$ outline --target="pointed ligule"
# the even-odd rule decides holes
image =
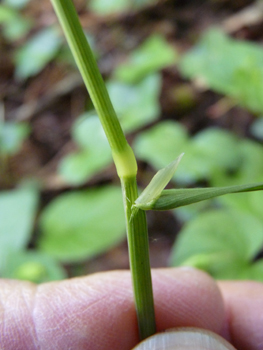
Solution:
[[[133,206],[133,209],[138,208],[145,210],[150,209],[151,205],[158,199],[162,192],[173,176],[182,157],[184,153],[181,154],[181,155],[168,165],[164,168],[158,171],[154,176],[148,185],[141,194],[136,200]]]

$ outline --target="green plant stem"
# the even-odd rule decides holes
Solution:
[[[147,230],[146,215],[144,211],[138,210],[135,215],[131,218],[131,207],[138,195],[137,186],[135,177],[121,179],[123,198],[125,208],[126,224],[128,240],[130,264],[134,293],[135,303],[139,327],[140,338],[144,339],[155,333],[155,321],[154,306],[150,268],[149,255],[148,234]]]
[[[99,117],[112,150],[113,157],[122,185],[128,239],[130,262],[134,292],[135,305],[137,313],[140,337],[143,339],[151,335],[155,332],[155,325],[154,308],[148,246],[148,237],[145,213],[140,210],[131,220],[131,207],[138,195],[136,182],[137,166],[136,160],[134,154],[125,137],[111,102],[105,85],[93,55],[80,24],[78,16],[71,0],[51,0],[76,62]]]
[[[106,91],[106,88],[100,73],[93,54],[89,46],[85,35],[80,24],[75,8],[71,0],[51,0],[52,3],[63,29],[72,53],[76,62],[89,93],[93,102],[94,106],[98,113],[104,129],[112,148],[122,150],[126,143],[127,143],[121,129],[116,115],[110,100]]]

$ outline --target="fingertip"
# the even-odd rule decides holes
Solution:
[[[128,350],[134,347],[138,342],[138,330],[132,290],[130,271],[116,271],[93,275],[86,277],[44,284],[37,287],[33,286],[28,286],[23,283],[15,282],[11,285],[6,284],[6,293],[8,305],[18,305],[19,301],[24,300],[24,294],[29,289],[32,293],[28,296],[30,307],[22,314],[21,309],[9,308],[10,322],[6,319],[5,328],[11,327],[14,332],[19,330],[19,324],[10,325],[11,319],[28,320],[23,323],[23,329],[32,327],[32,346],[37,343],[39,347],[49,347],[56,350],[64,348],[103,350],[107,348],[118,350]],[[202,272],[194,269],[170,268],[172,269],[158,269],[152,271],[157,326],[158,331],[179,326],[189,326],[203,328],[216,332],[220,331],[223,320],[223,305],[221,295],[216,284],[209,276]],[[5,338],[9,349],[16,349],[15,338]],[[11,289],[14,293],[10,294]]]
[[[158,330],[162,330],[173,327],[188,326],[203,328],[219,333],[221,332],[224,320],[224,306],[222,296],[216,282],[206,273],[196,269],[182,267],[184,268],[175,268],[156,270],[153,271],[153,280],[156,309],[156,315]]]
[[[222,292],[222,293],[226,308],[226,326],[225,324],[226,333],[230,341],[240,350],[262,350],[263,338],[263,319],[262,315],[263,305],[263,284],[258,282],[250,281],[226,281],[218,283]]]
[[[138,339],[135,308],[134,308],[130,276],[128,272],[114,271],[116,272],[99,273],[85,277],[63,281],[59,283],[47,284],[41,286],[37,297],[36,308],[36,314],[43,317],[36,317],[36,327],[38,330],[40,344],[53,344],[54,349],[74,348],[80,350],[84,349],[103,350],[109,347],[113,349],[120,350],[128,349],[135,345]],[[57,343],[54,347],[54,339],[57,339]]]
[[[49,337],[51,342],[58,330],[62,334],[59,345],[73,342],[73,338],[78,339],[78,349],[84,349],[86,345],[93,349],[100,350],[105,349],[107,345],[115,349],[131,349],[138,341],[138,331],[132,291],[130,273],[126,271],[117,271],[109,273],[102,273],[57,284],[42,286],[37,305],[38,313],[45,314],[44,318],[37,320],[43,342]],[[168,269],[157,269],[152,271],[157,330],[162,331],[173,327],[188,326],[203,328],[219,333],[224,319],[224,309],[221,294],[215,282],[205,273],[195,269],[183,268],[172,268]],[[65,319],[60,328],[57,326],[60,319]],[[64,308],[60,307],[63,299]],[[48,302],[49,308],[45,307]]]

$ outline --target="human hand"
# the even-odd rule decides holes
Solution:
[[[80,350],[84,349],[95,350],[129,350],[138,343],[138,332],[129,271],[117,271],[97,274],[81,278],[43,284],[37,286],[28,282],[8,280],[0,280],[0,349],[11,350],[34,350],[38,349],[65,350],[73,349]],[[199,327],[211,330],[222,335],[227,339],[239,350],[263,350],[263,319],[262,315],[263,305],[263,285],[255,282],[221,282],[217,285],[211,278],[204,273],[193,269],[178,268],[180,269],[160,269],[152,271],[155,300],[157,331],[180,326],[190,326]]]

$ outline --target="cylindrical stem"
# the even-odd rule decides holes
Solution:
[[[138,195],[137,190],[137,186],[135,177],[127,178],[121,180],[122,185],[123,199],[125,206],[126,225],[127,231],[129,250],[130,266],[132,275],[136,309],[139,327],[140,338],[144,339],[155,333],[155,318],[151,276],[149,259],[148,236],[146,220],[144,211],[138,210],[131,219],[131,207]]]
[[[127,142],[124,135],[108,94],[103,80],[94,57],[81,26],[79,20],[76,10],[71,0],[51,0],[54,8],[59,19],[70,48],[91,98],[95,108],[100,118],[103,127],[112,149],[115,149],[121,151],[126,146]]]
[[[131,268],[134,291],[135,304],[138,318],[139,329],[141,340],[151,335],[155,332],[155,323],[153,297],[151,279],[148,245],[148,237],[145,213],[139,210],[137,214],[131,219],[131,207],[138,195],[136,182],[137,166],[136,160],[133,152],[127,142],[111,102],[103,80],[98,68],[92,52],[81,27],[79,19],[71,0],[51,0],[64,32],[70,47],[99,117],[112,150],[113,158],[122,184],[123,196],[125,210]]]

